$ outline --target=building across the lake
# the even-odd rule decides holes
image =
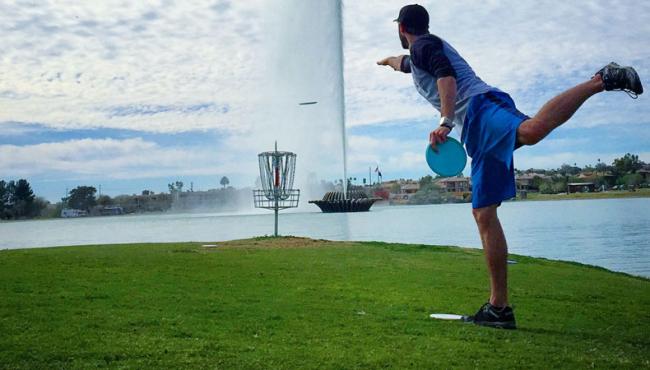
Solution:
[[[388,188],[390,192],[390,196],[389,199],[391,204],[408,204],[409,201],[414,194],[417,193],[420,188],[419,182],[412,180],[396,180],[388,182],[382,184],[382,187]]]
[[[644,182],[649,182],[650,180],[650,166],[648,169],[644,169],[646,168],[637,171],[637,173],[641,175],[643,179]]]
[[[450,177],[446,178],[443,178],[435,182],[446,192],[451,193],[462,193],[471,192],[471,179],[468,177]]]
[[[109,216],[120,215],[124,214],[124,210],[123,207],[119,206],[107,206],[103,207],[100,207],[98,211],[100,216]]]
[[[567,189],[568,193],[589,192],[594,192],[595,190],[595,183],[591,182],[582,182],[578,183],[571,183],[567,184]]]
[[[540,181],[546,181],[551,179],[551,177],[547,175],[533,172],[529,173],[525,173],[521,175],[516,175],[516,185],[518,191],[537,191],[539,190],[538,186]]]
[[[84,210],[75,209],[69,208],[65,208],[61,210],[61,212],[60,216],[63,218],[70,218],[83,217],[88,216],[88,212]]]

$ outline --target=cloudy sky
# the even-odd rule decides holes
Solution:
[[[317,81],[318,71],[333,71],[337,44],[325,35],[336,19],[327,12],[329,0],[163,1],[28,1],[0,1],[0,130],[0,179],[28,178],[37,193],[53,201],[63,196],[66,189],[81,185],[101,186],[106,194],[138,193],[142,190],[166,191],[166,184],[179,179],[199,190],[218,187],[221,176],[228,176],[234,186],[253,186],[257,175],[256,154],[272,145],[271,128],[296,119],[316,122],[327,106],[325,97],[320,111],[283,111],[277,97],[295,94],[328,96],[326,83]],[[650,85],[650,3],[627,1],[421,1],[431,14],[431,31],[452,43],[485,81],[510,93],[522,111],[532,116],[554,94],[584,80],[610,61],[635,66],[647,89]],[[440,115],[414,91],[410,77],[375,65],[376,59],[402,53],[393,20],[404,1],[343,0],[343,39],[349,175],[367,178],[368,167],[380,166],[385,178],[418,178],[428,173],[423,157],[427,136]],[[538,146],[519,150],[514,158],[517,168],[557,168],[564,163],[593,164],[599,159],[607,163],[629,151],[650,163],[650,107],[646,94],[634,101],[622,93],[608,93],[593,97],[573,119]],[[341,132],[335,121],[330,130],[317,126],[278,139],[285,149],[296,151],[321,178],[332,180],[339,177],[340,159],[336,140],[312,140]],[[296,82],[290,78],[302,68],[315,78]],[[300,152],[310,143],[319,148],[319,157]],[[311,158],[327,158],[335,164],[328,167]]]

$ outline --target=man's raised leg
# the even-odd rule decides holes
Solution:
[[[552,131],[568,120],[588,98],[600,92],[604,91],[604,85],[600,75],[595,75],[592,79],[576,86],[566,91],[555,97],[546,103],[535,116],[523,122],[519,127],[517,131],[517,139],[520,144],[527,145],[534,145],[545,137]]]
[[[517,130],[517,140],[520,145],[534,145],[545,137],[552,131],[567,121],[588,98],[603,91],[624,91],[634,98],[643,93],[643,88],[637,72],[631,67],[624,67],[612,62],[600,70],[589,80],[570,89],[555,97],[545,104],[535,116],[523,122]]]

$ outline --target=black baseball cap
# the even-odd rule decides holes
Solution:
[[[406,27],[406,31],[410,33],[419,33],[423,32],[428,31],[429,25],[429,15],[425,8],[418,4],[414,4],[410,5],[407,5],[401,8],[398,17],[394,21],[398,22]]]

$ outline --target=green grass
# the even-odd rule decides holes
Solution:
[[[564,200],[587,199],[607,199],[630,198],[639,198],[650,197],[650,188],[642,188],[635,191],[622,190],[620,191],[612,191],[588,193],[574,193],[568,194],[564,193],[556,194],[527,193],[527,199],[522,199],[525,200],[537,201],[544,200]],[[522,200],[518,195],[517,200]]]
[[[516,331],[495,330],[456,322],[435,321],[428,318],[430,312],[473,313],[489,294],[482,251],[443,247],[374,243],[343,243],[294,238],[262,238],[218,244],[217,248],[204,248],[198,243],[90,246],[0,251],[0,368],[69,368],[114,367],[137,368],[235,368],[268,369],[322,368],[326,369],[411,368],[650,368],[650,281],[583,265],[514,256],[520,263],[510,266],[511,290],[519,327]]]

